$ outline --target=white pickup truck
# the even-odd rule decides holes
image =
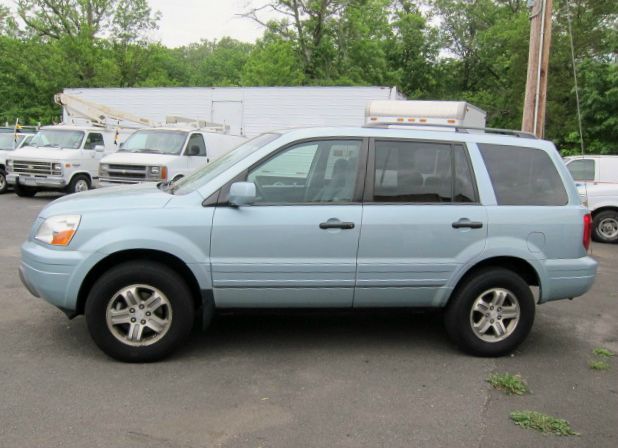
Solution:
[[[38,191],[49,190],[62,191],[72,193],[90,189],[97,179],[100,159],[106,154],[115,151],[119,142],[126,137],[129,131],[119,131],[107,128],[69,125],[57,125],[42,127],[28,145],[14,151],[6,158],[7,182],[13,186],[17,195],[23,197],[33,197]]]
[[[147,182],[176,181],[224,154],[247,140],[243,137],[193,128],[182,128],[162,127],[141,129],[132,134],[121,146],[117,152],[102,158],[99,170],[100,186],[106,186]]]
[[[618,156],[590,155],[590,156],[565,157],[565,162],[577,186],[581,199],[588,207],[592,214],[593,220],[592,236],[597,241],[607,243],[618,243]]]

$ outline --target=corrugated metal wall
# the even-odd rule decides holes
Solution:
[[[404,99],[394,88],[381,87],[239,87],[237,88],[113,88],[91,89],[65,89],[65,93],[143,117],[162,122],[170,115],[177,115],[202,120],[224,122],[231,126],[233,133],[241,132],[245,136],[251,137],[270,130],[296,127],[319,126],[357,126],[363,124],[365,108],[368,102],[373,100]]]

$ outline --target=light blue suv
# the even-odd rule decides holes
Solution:
[[[103,351],[116,359],[139,362],[159,360],[180,345],[198,319],[206,326],[218,308],[317,308],[416,307],[444,308],[447,332],[459,347],[474,355],[497,356],[510,352],[524,340],[533,325],[536,303],[576,297],[590,290],[598,264],[586,254],[590,239],[590,215],[580,203],[575,185],[552,143],[519,135],[408,129],[353,128],[316,128],[263,134],[176,184],[143,185],[87,192],[56,200],[41,212],[22,248],[21,278],[31,293],[62,309],[70,317],[84,313],[91,336]]]

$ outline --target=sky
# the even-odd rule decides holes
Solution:
[[[184,45],[204,39],[212,40],[228,36],[247,42],[253,42],[262,35],[264,28],[249,19],[236,16],[254,6],[264,5],[265,0],[148,0],[153,11],[160,11],[162,16],[159,25],[159,29],[150,36],[154,40],[160,41],[166,46],[175,47]],[[1,4],[14,8],[14,0],[0,0]],[[272,17],[272,14],[261,14],[260,18]]]

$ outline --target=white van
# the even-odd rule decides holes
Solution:
[[[132,134],[121,146],[117,152],[102,158],[99,170],[100,186],[106,186],[147,182],[176,181],[233,149],[245,141],[244,137],[230,135],[193,128],[162,127],[141,129]]]
[[[64,191],[70,193],[85,191],[91,188],[97,179],[99,161],[107,154],[114,152],[124,137],[130,132],[97,127],[86,127],[71,125],[56,125],[41,128],[28,145],[14,151],[7,158],[7,182],[14,186],[16,194],[23,197],[32,197],[39,191],[47,190]]]
[[[24,146],[28,145],[33,136],[35,131],[28,129],[23,129],[16,132],[14,130],[5,128],[0,128],[0,194],[5,193],[8,189],[8,185],[6,181],[6,159],[11,153],[11,152]]]

